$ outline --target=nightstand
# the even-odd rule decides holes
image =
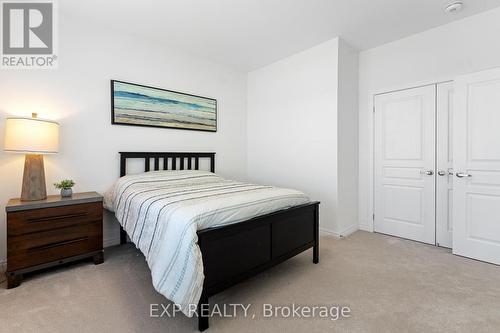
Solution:
[[[21,201],[17,199],[10,199],[6,207],[7,217],[7,272],[8,288],[16,287],[21,283],[23,274],[37,270],[85,258],[92,257],[95,264],[103,263],[103,247],[102,224],[103,211],[102,196],[94,191],[85,193],[75,193],[72,197],[64,198],[58,195],[48,196],[46,200],[34,201]]]

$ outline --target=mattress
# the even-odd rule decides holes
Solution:
[[[309,202],[309,198],[302,192],[295,190],[228,180],[213,173],[201,171],[185,170],[181,171],[155,171],[121,177],[104,196],[105,206],[114,212],[117,219],[135,245],[144,255],[152,273],[152,281],[156,290],[177,305],[185,315],[192,316],[195,312],[202,290],[204,277],[201,251],[197,244],[197,230],[237,223],[256,217]]]

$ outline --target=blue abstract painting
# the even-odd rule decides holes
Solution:
[[[217,131],[217,101],[214,99],[135,84],[113,80],[111,81],[112,97],[112,124],[147,126],[186,129],[208,131]]]

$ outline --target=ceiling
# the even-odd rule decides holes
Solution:
[[[464,0],[465,6],[459,14],[446,14],[443,9],[451,0],[179,0],[66,0],[58,2],[61,15],[68,14],[84,18],[93,23],[107,26],[139,37],[179,48],[184,51],[204,57],[216,62],[230,65],[242,71],[249,71],[263,66],[337,36],[341,37],[359,50],[367,49],[499,6],[500,0]]]

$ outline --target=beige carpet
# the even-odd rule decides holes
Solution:
[[[237,303],[252,304],[250,311],[256,314],[255,318],[241,316],[234,318],[211,318],[209,332],[341,332],[500,332],[500,267],[455,256],[447,250],[382,235],[359,231],[344,239],[322,237],[320,265],[314,265],[311,261],[312,252],[308,251],[250,280],[228,290],[212,299],[221,304]],[[0,290],[0,332],[196,332],[197,320],[179,315],[175,318],[149,318],[150,303],[169,303],[152,289],[148,268],[142,256],[132,245],[106,249],[105,263],[98,266],[85,262],[28,276],[20,287],[6,291],[4,283]],[[278,305],[327,305],[350,306],[351,317],[333,321],[327,318],[271,319],[262,317],[262,303]]]

